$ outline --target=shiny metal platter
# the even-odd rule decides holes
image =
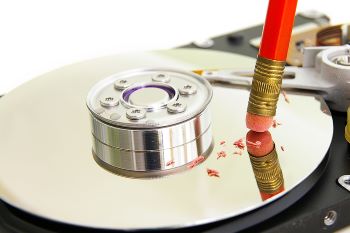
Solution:
[[[171,228],[193,226],[237,216],[259,208],[282,197],[308,177],[319,165],[324,158],[331,142],[333,129],[332,118],[322,100],[314,96],[288,92],[290,103],[285,102],[281,96],[276,119],[283,124],[271,130],[284,180],[285,191],[262,202],[249,158],[245,149],[241,155],[233,154],[237,149],[233,146],[233,142],[245,136],[247,131],[244,122],[249,91],[238,87],[215,84],[213,88],[213,98],[210,106],[214,147],[208,158],[200,165],[182,172],[160,178],[148,179],[126,178],[109,172],[98,165],[93,158],[91,150],[92,144],[89,115],[85,102],[89,90],[96,82],[117,72],[143,67],[167,67],[187,70],[225,68],[251,69],[254,64],[254,59],[234,54],[190,49],[173,50],[119,55],[99,58],[67,66],[43,75],[19,87],[0,100],[0,198],[8,204],[35,215],[55,221],[81,226],[103,229],[119,229],[126,230]],[[207,176],[207,168],[218,170],[220,178]],[[227,157],[217,159],[217,153],[223,150],[227,153]],[[225,145],[220,145],[222,141],[226,141]]]

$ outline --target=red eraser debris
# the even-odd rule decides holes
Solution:
[[[272,137],[269,131],[261,132],[256,132],[251,130],[247,133],[246,138],[246,143],[248,152],[252,155],[257,157],[264,156],[271,152],[274,148],[274,143],[272,139]]]
[[[272,126],[273,122],[273,117],[263,116],[252,114],[248,112],[247,111],[246,118],[246,126],[251,130],[258,132],[262,132],[266,131]]]

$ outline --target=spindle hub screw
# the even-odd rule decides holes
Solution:
[[[126,113],[127,118],[131,120],[138,120],[142,119],[146,117],[146,111],[144,109],[138,108],[130,108],[132,109],[128,109]]]
[[[105,96],[107,97],[102,97],[100,100],[100,104],[105,107],[113,107],[118,105],[119,103],[118,99],[115,98],[110,96]]]
[[[167,109],[169,113],[180,113],[185,111],[186,109],[186,104],[182,102],[178,101],[175,102],[171,103],[170,102],[167,106]]]
[[[179,89],[179,93],[182,95],[191,95],[196,93],[197,92],[197,88],[194,85],[188,84],[186,85],[185,85],[181,88]]]
[[[128,80],[124,79],[120,79],[122,80],[119,80],[114,83],[114,87],[118,90],[122,90],[130,86],[131,84]]]

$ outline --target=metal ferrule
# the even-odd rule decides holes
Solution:
[[[283,174],[279,164],[278,157],[275,147],[269,154],[261,157],[256,157],[251,154],[249,154],[250,159],[258,187],[260,191],[265,193],[272,194],[279,190],[284,183]]]
[[[258,57],[255,68],[253,79],[247,111],[252,114],[264,116],[275,116],[277,103],[279,96],[282,83],[282,78],[284,70],[285,62],[267,59],[262,57]]]

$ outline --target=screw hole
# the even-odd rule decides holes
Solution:
[[[184,89],[191,89],[193,87],[191,85],[188,85],[184,86]]]
[[[163,74],[159,74],[158,77],[160,78],[164,78],[166,76]]]
[[[183,104],[179,103],[174,103],[173,106],[175,107],[179,107]]]
[[[106,96],[105,101],[113,101],[115,99],[112,97],[107,97]]]
[[[134,109],[136,110],[132,110],[133,115],[134,114],[136,114],[140,113],[140,110],[139,109]]]
[[[332,210],[328,212],[327,212],[326,216],[324,218],[324,224],[327,226],[331,226],[336,222],[337,218],[337,212],[333,210]]]
[[[120,83],[123,84],[127,83],[127,80],[120,80]]]

